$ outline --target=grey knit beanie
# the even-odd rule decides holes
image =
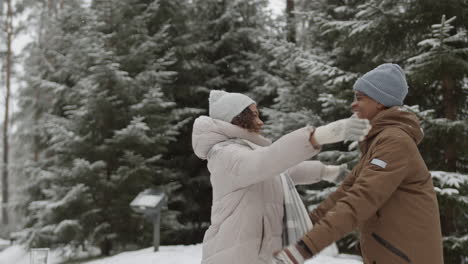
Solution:
[[[390,63],[385,63],[368,72],[356,81],[353,88],[356,91],[360,91],[386,107],[397,106],[401,106],[408,92],[408,87],[404,72],[399,65]]]
[[[255,101],[245,95],[238,93],[229,93],[224,91],[218,90],[211,90],[209,97],[209,116],[212,118],[228,122],[230,123],[234,117],[241,113],[243,110],[252,104],[255,104]]]

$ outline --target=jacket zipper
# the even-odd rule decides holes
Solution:
[[[400,250],[387,241],[381,237],[374,233],[372,233],[373,238],[379,243],[396,255],[400,257],[409,263],[411,263],[411,261],[409,257],[404,253]]]

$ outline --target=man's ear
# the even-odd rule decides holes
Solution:
[[[377,103],[377,109],[379,110],[383,110],[387,108],[388,107],[386,107],[382,104],[381,103]]]

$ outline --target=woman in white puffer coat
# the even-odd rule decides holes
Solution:
[[[205,235],[203,243],[202,264],[244,264],[271,263],[273,252],[282,248],[282,239],[284,207],[283,191],[280,174],[286,171],[296,184],[311,184],[321,180],[334,181],[344,171],[338,166],[327,166],[318,161],[304,161],[319,153],[321,145],[346,140],[363,139],[370,128],[367,120],[350,118],[337,121],[315,129],[309,126],[294,131],[282,137],[273,143],[259,134],[263,123],[260,119],[256,104],[253,100],[242,94],[219,91],[211,91],[209,101],[209,116],[202,116],[196,119],[193,126],[192,143],[195,154],[202,159],[207,159],[213,191],[213,202],[211,212],[211,224]]]

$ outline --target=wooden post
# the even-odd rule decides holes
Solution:
[[[153,239],[154,251],[157,252],[159,248],[160,242],[160,212],[158,212],[154,218],[153,221],[153,229],[154,227],[153,234]]]

